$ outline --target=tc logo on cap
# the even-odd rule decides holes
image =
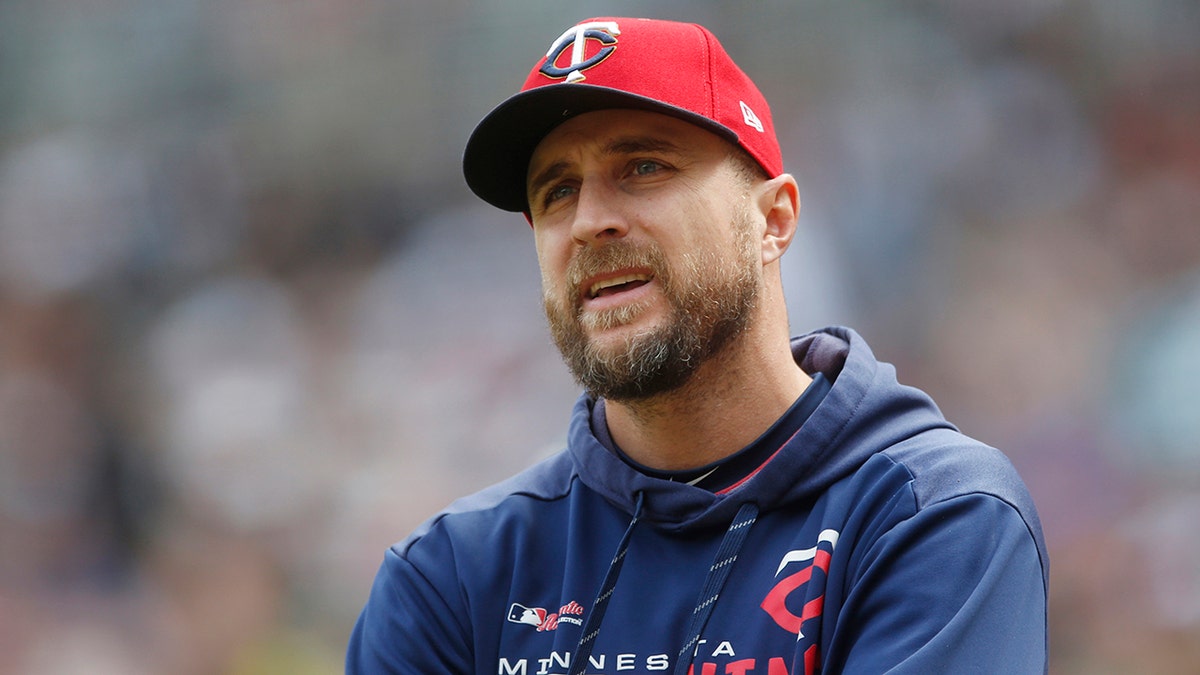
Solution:
[[[552,44],[546,55],[546,59],[539,71],[544,75],[552,79],[563,79],[569,83],[583,81],[585,77],[582,72],[597,65],[613,53],[620,31],[616,22],[604,21],[582,23],[568,29]],[[599,41],[603,46],[594,56],[584,59],[586,43],[589,38]],[[569,45],[572,49],[570,66],[566,67],[557,66],[557,61]]]

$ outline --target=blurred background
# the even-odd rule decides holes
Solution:
[[[771,100],[788,167],[801,183],[803,231],[784,262],[795,333],[838,322],[855,326],[907,382],[926,388],[964,431],[1008,452],[1038,500],[1052,558],[1052,673],[1197,673],[1200,664],[1200,4],[1192,0],[984,0],[539,3],[529,0],[6,0],[0,3],[0,674],[231,674],[340,672],[343,646],[385,549],[446,503],[516,471],[560,447],[576,391],[543,328],[533,243],[522,217],[487,208],[465,189],[458,164],[473,123],[515,89],[552,40],[578,19],[606,14],[688,19],[709,25]]]

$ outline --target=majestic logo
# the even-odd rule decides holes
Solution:
[[[565,79],[569,83],[579,82],[585,79],[583,71],[595,66],[610,56],[616,48],[617,41],[616,36],[621,33],[616,22],[602,22],[598,21],[581,23],[568,29],[552,45],[546,55],[546,59],[539,71],[544,75],[552,79]],[[590,57],[585,58],[588,39],[597,40],[602,46],[600,50]],[[557,63],[569,45],[572,49],[570,65],[561,67]]]
[[[506,619],[510,622],[529,625],[536,627],[538,632],[557,630],[559,623],[568,623],[581,626],[584,608],[574,600],[559,608],[558,612],[550,614],[546,609],[538,607],[527,607],[518,603],[512,603]]]

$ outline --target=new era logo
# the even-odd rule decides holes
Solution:
[[[749,126],[755,129],[760,133],[764,132],[764,127],[761,121],[751,108],[744,102],[739,101],[744,121]]]

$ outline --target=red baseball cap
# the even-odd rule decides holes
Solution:
[[[714,133],[743,148],[772,178],[783,172],[783,162],[767,102],[750,78],[735,64],[712,33],[700,25],[661,20],[603,17],[584,20],[562,34],[533,68],[520,91],[499,105],[477,125],[466,146],[462,165],[467,184],[482,199],[504,210],[527,213],[526,173],[534,148],[551,130],[573,116],[590,111],[617,108],[647,110],[676,117]]]

